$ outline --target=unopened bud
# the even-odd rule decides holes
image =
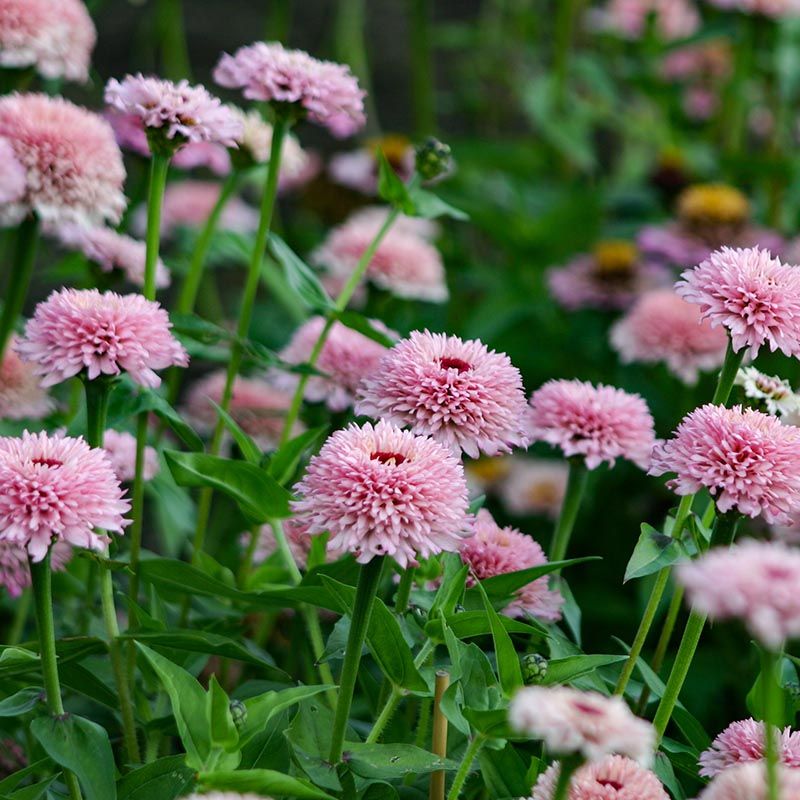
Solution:
[[[430,137],[416,147],[416,170],[425,181],[432,181],[445,176],[453,171],[454,165],[452,157],[451,148],[446,144],[433,137]]]
[[[232,718],[237,730],[241,731],[247,721],[247,709],[243,702],[239,700],[231,700],[229,707]]]
[[[543,656],[537,653],[531,653],[523,656],[521,660],[521,666],[524,683],[528,685],[541,683],[547,675],[548,667],[548,660]]]

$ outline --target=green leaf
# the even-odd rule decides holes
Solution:
[[[314,446],[327,432],[329,426],[320,426],[306,431],[290,440],[271,456],[267,470],[269,475],[281,485],[285,485],[295,473],[298,463],[304,452]]]
[[[194,781],[194,772],[184,764],[184,755],[176,755],[162,758],[138,768],[124,775],[117,783],[117,792],[119,800],[173,800],[184,795]]]
[[[387,348],[393,347],[397,342],[397,340],[380,328],[371,320],[358,312],[352,311],[343,311],[336,315],[339,322]]]
[[[331,687],[324,685],[298,686],[279,691],[271,691],[245,700],[244,704],[247,710],[247,717],[243,728],[240,733],[240,743],[242,747],[267,726],[274,716],[296,704],[306,699],[314,696]]]
[[[28,712],[36,706],[43,698],[43,689],[36,687],[30,687],[19,691],[1,701],[0,702],[0,717],[16,717]]]
[[[193,429],[164,398],[151,389],[144,389],[142,393],[142,398],[146,408],[141,409],[151,411],[170,428],[189,449],[195,452],[203,450],[203,441]]]
[[[477,709],[466,707],[461,711],[465,718],[476,731],[488,737],[502,739],[513,738],[514,734],[509,725],[508,718],[508,706],[492,709]]]
[[[482,494],[474,498],[470,503],[468,507],[468,514],[473,515],[477,515],[478,511],[483,508],[486,500],[486,495]]]
[[[380,198],[398,209],[408,216],[414,216],[416,209],[406,185],[399,177],[388,161],[382,150],[377,147],[376,154],[378,162],[378,193]]]
[[[210,734],[212,746],[220,747],[227,752],[234,751],[239,741],[239,734],[233,719],[230,708],[230,699],[218,682],[215,674],[212,674],[209,684],[209,688],[206,696],[207,704],[207,716],[210,722]]]
[[[478,583],[477,585],[482,595],[486,612],[488,616],[495,648],[500,684],[508,697],[519,687],[523,685],[520,662],[509,634],[503,625],[500,617],[493,607],[482,585]]]
[[[624,661],[628,658],[623,655],[577,655],[561,658],[551,659],[548,663],[547,673],[542,681],[543,685],[564,684],[591,673],[599,668]]]
[[[289,286],[309,310],[325,312],[334,308],[334,303],[312,269],[301,259],[294,252],[277,234],[271,233],[269,237],[269,245],[271,252],[284,269],[286,280]]]
[[[251,792],[261,794],[282,795],[303,800],[337,800],[333,796],[315,787],[311,783],[271,770],[256,769],[252,770],[201,772],[198,776],[198,782],[207,788],[244,793]]]
[[[56,780],[56,775],[45,780],[18,790],[9,795],[0,795],[0,800],[39,800],[45,796],[52,783]]]
[[[262,453],[260,449],[253,440],[225,410],[212,400],[211,403],[222,420],[225,426],[233,437],[238,447],[246,461],[252,464],[258,465],[262,457]]]
[[[468,565],[463,564],[459,556],[448,552],[444,558],[444,569],[440,584],[428,615],[429,619],[434,619],[441,614],[448,618],[453,613],[464,592],[469,569]]]
[[[38,774],[52,766],[51,761],[47,756],[17,771],[0,781],[0,793],[12,793],[17,786],[30,776]]]
[[[478,758],[482,776],[488,790],[493,797],[514,798],[527,796],[530,792],[531,786],[527,778],[527,772],[525,764],[512,745],[508,744],[502,749],[498,750],[483,747],[479,753]]]
[[[300,767],[318,786],[338,792],[342,788],[335,769],[328,763],[334,719],[333,712],[326,704],[310,699],[300,704],[297,714],[286,732],[286,737],[291,746],[294,759]],[[348,742],[357,737],[348,729],[346,738]]]
[[[446,623],[456,637],[460,639],[466,639],[491,634],[491,627],[488,615],[483,611],[467,611],[452,615],[446,618]],[[534,636],[540,639],[549,635],[547,629],[534,620],[525,622],[500,614],[500,619],[503,626],[509,633],[518,633],[530,636]],[[444,641],[444,631],[441,619],[434,619],[429,621],[425,626],[425,631],[428,636],[439,641]]]
[[[624,582],[651,574],[688,558],[688,554],[683,545],[679,540],[665,535],[646,523],[641,524],[641,534],[626,568]]]
[[[365,778],[377,778],[390,779],[403,777],[408,774],[424,774],[440,770],[454,770],[458,768],[458,763],[438,756],[418,747],[408,744],[370,744],[348,743],[344,752],[344,757],[352,771]]]
[[[31,731],[51,759],[61,766],[75,773],[87,800],[116,800],[115,767],[113,755],[107,733],[104,728],[89,720],[75,715],[66,715],[58,718],[40,717],[31,722]]]
[[[437,195],[420,187],[415,186],[408,189],[408,193],[415,209],[415,216],[432,219],[444,216],[461,221],[469,220],[469,215],[462,210],[455,207],[443,200]]]
[[[206,345],[216,344],[220,342],[229,342],[232,338],[232,334],[224,328],[208,321],[193,313],[174,313],[169,314],[174,333],[189,338]]]
[[[290,494],[265,472],[252,464],[199,453],[185,453],[177,451],[165,451],[165,456],[172,475],[178,485],[193,487],[210,487],[222,491],[236,501],[244,514],[254,523],[262,523],[271,518],[278,519],[290,516],[289,506]]]
[[[653,770],[657,776],[670,792],[675,800],[684,800],[685,794],[680,783],[676,777],[671,763],[668,757],[662,752],[657,752],[655,758]]]

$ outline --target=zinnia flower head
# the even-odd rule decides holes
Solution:
[[[309,535],[306,527],[295,518],[290,518],[283,521],[283,527],[289,547],[297,565],[302,569],[306,569],[308,556],[313,542],[313,537]],[[277,551],[277,543],[271,525],[265,524],[259,530],[259,539],[253,555],[253,564],[260,564]],[[326,561],[333,562],[345,553],[332,549],[326,542]],[[249,540],[249,534],[243,534],[243,541]]]
[[[543,741],[550,752],[559,755],[581,753],[588,761],[598,761],[611,754],[625,755],[647,768],[652,761],[655,744],[655,733],[651,724],[633,715],[624,700],[620,696],[606,697],[596,692],[585,692],[565,686],[530,686],[519,690],[512,699],[509,710],[509,719],[512,727],[519,732]]]
[[[797,588],[800,583],[800,551],[779,542],[765,542],[747,540],[730,548],[714,548],[695,561],[678,566],[677,578],[686,588],[687,597],[696,609],[714,619],[741,619],[751,634],[769,647],[777,650],[786,639],[800,636],[800,598]]]
[[[0,63],[3,67],[22,68],[32,66],[44,77],[50,79],[64,78],[71,81],[86,82],[89,76],[90,57],[96,42],[96,30],[84,3],[78,0],[0,0]]]
[[[21,199],[25,194],[27,186],[27,179],[25,167],[18,159],[11,143],[6,138],[0,138],[0,204],[12,203]]]
[[[650,475],[675,473],[676,477],[668,482],[668,486],[679,495],[693,494],[704,487],[708,489],[721,513],[735,510],[746,516],[755,517],[761,514],[769,523],[787,523],[800,508],[800,429],[782,424],[773,416],[739,406],[728,409],[722,406],[708,404],[690,412],[679,425],[672,438],[657,445],[653,451]]]
[[[136,452],[137,443],[136,437],[129,433],[108,429],[104,435],[103,445],[112,467],[120,482],[132,482],[135,476]],[[144,453],[144,462],[142,476],[145,481],[151,480],[158,474],[160,467],[157,453],[154,448],[147,446]]]
[[[542,514],[553,519],[557,517],[560,511],[565,493],[568,475],[568,466],[562,461],[514,457],[506,460],[509,466],[508,472],[499,483],[499,496],[506,510],[516,515]]]
[[[800,397],[793,390],[787,380],[774,376],[766,375],[754,367],[743,367],[737,373],[734,383],[744,389],[745,396],[762,404],[770,414],[781,416],[792,416],[800,413]]]
[[[454,451],[462,450],[475,459],[481,452],[491,455],[510,451],[513,446],[526,446],[527,438],[524,431],[525,397],[521,375],[505,354],[490,351],[480,340],[463,340],[459,337],[415,331],[388,351],[373,374],[363,381],[356,406],[356,413],[385,419],[401,426],[409,426],[414,433],[430,435]]]
[[[122,190],[125,177],[121,154],[109,125],[99,116],[58,97],[51,97],[41,94],[22,94],[16,93],[0,98],[0,138],[6,139],[13,149],[16,159],[25,170],[26,182],[24,193],[12,202],[0,206],[0,222],[7,225],[16,224],[33,211],[42,219],[54,223],[77,222],[83,224],[100,224],[106,221],[118,222],[126,203]]]
[[[62,289],[51,294],[48,299],[37,305],[33,316],[27,323],[24,339],[17,344],[17,350],[23,359],[35,365],[36,373],[42,377],[44,386],[53,386],[85,371],[90,381],[101,375],[118,375],[125,371],[139,384],[153,388],[160,386],[160,379],[154,371],[174,366],[187,366],[189,359],[185,349],[171,334],[169,317],[160,305],[137,294],[121,295],[111,292],[100,293],[97,289],[87,290]]]
[[[669,796],[660,781],[654,773],[626,757],[617,755],[610,755],[598,761],[583,765],[572,776],[566,800],[669,800]],[[555,763],[539,776],[530,800],[553,800],[560,772],[560,765]]]
[[[711,4],[725,10],[736,11],[747,14],[761,15],[775,19],[800,15],[800,0],[708,0]]]
[[[21,360],[15,350],[16,342],[12,337],[0,361],[0,419],[36,419],[46,416],[52,409],[52,402],[31,365]]]
[[[177,83],[157,78],[138,75],[127,75],[121,82],[112,78],[106,86],[104,98],[108,105],[121,112],[138,116],[147,130],[150,148],[168,146],[171,153],[184,143],[215,142],[230,147],[236,147],[243,133],[241,121],[231,110],[201,86],[192,86],[185,79]]]
[[[665,41],[686,38],[693,35],[699,28],[701,20],[696,7],[687,0],[609,0],[608,4],[593,18],[597,28],[610,31],[625,38],[634,40],[642,38],[647,30],[650,17],[654,17],[654,29],[658,36]]]
[[[655,442],[653,419],[645,402],[639,395],[628,393],[618,388],[574,380],[550,380],[531,395],[527,420],[529,433],[533,441],[543,441],[561,449],[566,457],[581,456],[590,470],[606,462],[612,467],[618,457],[626,458],[644,469],[649,465],[651,452]]]
[[[723,362],[727,345],[727,337],[722,330],[713,328],[709,321],[702,319],[698,308],[682,299],[670,289],[661,289],[642,294],[625,316],[612,327],[610,335],[611,343],[624,363],[636,362],[655,363],[663,361],[673,373],[687,383],[695,383],[699,372],[718,368]]]
[[[109,538],[95,532],[95,528],[121,533],[128,521],[121,516],[129,510],[130,504],[125,500],[118,480],[104,451],[89,447],[83,439],[49,435],[44,432],[32,434],[26,431],[20,438],[0,438],[0,541],[24,547],[34,561],[42,561],[53,540],[59,540],[72,545],[102,551]]]
[[[214,79],[221,87],[241,89],[245,97],[251,100],[294,105],[303,110],[312,122],[327,127],[335,136],[348,136],[358,131],[365,123],[363,99],[365,95],[347,66],[314,58],[304,51],[286,49],[278,42],[257,42],[251,45],[239,48],[232,56],[224,53],[214,71]]]
[[[765,731],[763,722],[749,718],[731,724],[715,738],[710,747],[699,755],[700,776],[711,778],[724,771],[739,764],[764,760]],[[780,761],[789,767],[800,768],[800,732],[794,732],[787,726],[780,734],[777,748]]]
[[[466,482],[461,464],[447,449],[432,439],[403,431],[383,420],[374,425],[350,426],[333,434],[311,460],[305,475],[295,488],[300,499],[293,504],[299,523],[306,526],[309,535],[330,531],[329,547],[355,554],[359,563],[366,563],[376,556],[390,555],[402,567],[416,563],[416,555],[426,558],[442,551],[458,551],[462,539],[470,532]]]
[[[701,792],[696,800],[767,800],[768,796],[767,780],[765,766],[762,762],[743,764],[726,770],[715,777]],[[793,800],[800,797],[800,770],[778,765],[779,796],[784,800]]]
[[[481,509],[476,516],[473,536],[463,540],[460,550],[461,560],[470,567],[470,585],[474,585],[475,581],[546,564],[548,560],[539,544],[532,538],[511,527],[499,527],[487,509]],[[561,618],[561,610],[564,600],[559,591],[551,591],[548,587],[548,576],[543,576],[517,590],[515,599],[503,610],[506,615],[523,618],[526,614],[548,622],[557,621]]]
[[[145,243],[107,227],[89,227],[73,224],[54,227],[53,233],[61,245],[66,248],[79,251],[90,261],[98,265],[103,272],[121,271],[129,282],[139,286],[144,285],[146,250]],[[156,263],[156,286],[161,289],[170,285],[170,273],[159,257]]]
[[[768,344],[771,351],[780,350],[789,356],[800,354],[800,269],[783,264],[767,251],[758,248],[738,249],[723,247],[694,269],[685,271],[676,285],[676,292],[686,300],[699,306],[703,318],[709,320],[712,326],[723,325],[730,334],[734,350],[748,349],[751,357],[755,358],[761,346]]]
[[[11,598],[16,598],[31,585],[31,577],[29,567],[28,553],[25,547],[0,538],[0,587],[5,588]],[[51,570],[56,571],[61,571],[65,569],[72,556],[73,550],[72,546],[62,541],[57,541],[53,546],[51,552]]]
[[[331,411],[342,411],[353,404],[356,391],[361,381],[374,373],[387,350],[385,346],[336,321],[331,330],[316,363],[317,369],[325,375],[310,375],[305,388],[305,398],[312,402],[325,402]],[[307,362],[325,324],[323,317],[314,317],[303,324],[294,334],[290,342],[279,354],[286,363],[298,365]],[[283,371],[276,380],[278,384],[292,390],[297,382],[297,376]],[[379,323],[372,323],[384,331],[389,332]]]
[[[581,254],[564,266],[548,269],[547,277],[549,289],[555,300],[566,309],[596,308],[610,310],[625,309],[644,291],[667,285],[671,279],[671,273],[662,264],[642,259],[634,245],[625,241],[610,240],[599,243],[591,254]]]

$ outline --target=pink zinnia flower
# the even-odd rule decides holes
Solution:
[[[107,227],[88,227],[80,225],[70,224],[55,227],[51,232],[65,248],[79,251],[90,261],[98,265],[104,272],[121,271],[129,282],[140,286],[144,284],[146,249],[145,243]],[[159,257],[156,263],[156,287],[161,288],[169,286],[171,278],[168,270]]]
[[[229,413],[236,422],[262,449],[272,449],[277,445],[282,431],[285,417],[291,402],[291,394],[262,379],[239,377],[234,382]],[[211,373],[193,385],[187,397],[186,414],[201,432],[210,433],[217,423],[218,416],[212,402],[220,405],[226,379],[225,369]],[[295,430],[299,433],[303,429],[299,427]]]
[[[719,774],[701,792],[697,800],[767,800],[768,795],[766,771],[763,763],[750,763],[734,767]],[[778,766],[779,797],[783,800],[795,800],[800,797],[800,770]]]
[[[251,100],[297,105],[304,109],[311,121],[326,127],[336,136],[349,136],[362,128],[366,121],[363,105],[364,92],[346,65],[317,60],[304,51],[287,49],[277,42],[258,42],[248,46],[239,48],[234,55],[223,54],[214,72],[214,79],[221,87],[241,89],[245,97]]]
[[[170,332],[171,324],[167,314],[158,303],[146,300],[142,295],[131,294],[122,296],[112,292],[100,293],[97,289],[87,290],[62,289],[53,292],[47,300],[37,305],[33,316],[27,323],[24,339],[18,343],[17,350],[23,359],[34,364],[36,373],[42,377],[44,386],[52,386],[85,371],[90,380],[102,375],[118,375],[125,371],[140,385],[156,388],[161,382],[155,371],[173,366],[187,366],[189,359],[185,350]]]
[[[509,710],[509,720],[514,729],[535,739],[542,739],[550,752],[560,755],[580,752],[588,761],[598,761],[611,754],[625,755],[647,768],[652,761],[655,744],[655,732],[650,723],[633,715],[623,699],[618,696],[606,697],[596,692],[585,692],[565,686],[544,687],[531,686],[520,689],[512,699]]]
[[[0,0],[0,65],[5,67],[22,68],[32,66],[44,77],[50,79],[65,78],[72,81],[87,82],[89,75],[90,57],[96,41],[96,30],[84,3],[78,0]]]
[[[566,800],[669,800],[669,796],[657,776],[630,759],[620,755],[610,755],[599,761],[587,764],[579,768],[572,776]],[[560,772],[560,765],[555,763],[539,776],[530,800],[553,800]]]
[[[582,456],[588,469],[594,469],[605,461],[612,467],[618,457],[626,458],[644,469],[649,465],[651,452],[655,441],[653,420],[646,403],[640,396],[613,387],[574,380],[550,380],[531,395],[527,420],[529,433],[533,441],[543,441],[561,449],[565,456]]]
[[[550,292],[558,303],[566,309],[596,308],[608,310],[626,309],[642,292],[666,285],[671,281],[671,272],[660,264],[652,261],[642,260],[632,244],[622,241],[608,241],[599,243],[592,254],[581,254],[564,266],[549,269],[546,276]]]
[[[443,262],[437,249],[426,239],[410,231],[408,227],[392,227],[381,241],[367,268],[366,278],[380,288],[406,299],[414,299],[432,302],[445,302],[448,296]],[[375,214],[369,216],[355,215],[342,225],[332,230],[323,242],[310,256],[312,263],[328,270],[332,279],[342,286],[355,270],[359,261],[373,241],[383,223]]]
[[[4,540],[0,537],[0,587],[4,587],[12,599],[18,597],[31,583],[28,554],[24,546]],[[71,559],[73,552],[72,546],[62,541],[58,541],[52,546],[51,557],[51,570],[56,571],[63,571]]]
[[[4,138],[0,138],[0,204],[12,203],[21,199],[25,194],[27,186],[27,177],[25,167],[18,159],[10,141]]]
[[[351,406],[360,382],[374,373],[387,350],[385,346],[336,321],[330,332],[317,361],[316,368],[325,375],[313,375],[308,379],[305,390],[305,398],[312,402],[325,402],[331,411],[341,411]],[[280,353],[281,358],[289,364],[299,365],[307,362],[325,324],[324,317],[314,317],[303,324],[294,334],[290,342]],[[284,372],[275,377],[277,384],[293,391],[298,379],[296,375]],[[386,334],[387,330],[381,323],[372,323]]]
[[[145,128],[151,131],[158,130],[165,138],[178,144],[206,142],[215,142],[230,147],[236,147],[243,133],[241,122],[231,110],[201,86],[192,86],[185,79],[177,83],[139,74],[126,76],[122,82],[112,79],[108,82],[105,92],[105,102],[117,111],[138,116]]]
[[[107,429],[104,435],[103,445],[112,467],[120,482],[131,482],[135,476],[136,452],[136,437],[127,432],[120,432],[113,429]],[[158,474],[160,467],[157,453],[154,448],[146,446],[144,456],[143,480],[147,481],[151,480]]]
[[[677,574],[678,580],[685,586],[688,598],[696,609],[714,619],[738,618],[743,621],[751,634],[769,647],[777,650],[786,639],[800,636],[800,596],[796,588],[800,585],[800,551],[779,542],[763,542],[747,540],[729,549],[720,547],[713,549],[695,561],[679,565]]]
[[[677,293],[687,301],[698,305],[704,319],[708,319],[712,326],[723,326],[729,331],[734,350],[748,349],[751,357],[755,358],[761,346],[768,343],[771,351],[780,350],[789,356],[800,354],[800,269],[783,264],[766,250],[753,249],[735,249],[724,247],[694,269],[684,272],[676,286]]]
[[[95,532],[95,528],[121,533],[129,522],[121,516],[129,510],[130,504],[125,500],[118,480],[104,451],[91,448],[82,440],[44,433],[32,434],[26,431],[21,438],[0,438],[0,540],[24,547],[35,562],[42,560],[54,539],[76,546],[102,551],[109,538]]]
[[[699,760],[700,775],[709,778],[739,764],[764,760],[765,731],[763,722],[749,718],[732,723],[714,739],[710,748],[701,753]],[[800,769],[800,732],[794,732],[787,726],[780,734],[778,745],[779,759],[787,766]]]
[[[102,118],[59,97],[49,97],[42,94],[16,94],[0,97],[0,136],[9,142],[18,161],[25,170],[26,184],[23,196],[0,206],[0,222],[7,225],[16,224],[32,211],[44,220],[55,223],[76,222],[83,224],[99,224],[107,220],[118,222],[126,203],[122,189],[125,177],[121,154],[110,127]]]
[[[687,383],[696,383],[698,372],[717,369],[723,362],[727,345],[727,337],[723,331],[712,327],[709,321],[701,319],[701,313],[697,307],[687,302],[670,289],[661,289],[643,294],[625,316],[612,327],[610,335],[611,343],[624,363],[637,362],[650,363],[665,362],[670,371]]]
[[[476,516],[474,535],[464,540],[460,549],[461,560],[470,567],[470,585],[474,585],[475,581],[546,564],[548,560],[539,544],[532,538],[511,527],[499,527],[489,512],[482,508]],[[544,575],[519,589],[514,600],[503,610],[506,615],[523,618],[526,614],[548,622],[558,621],[561,617],[561,610],[564,600],[559,591],[551,591],[548,587],[548,577]]]
[[[668,481],[668,486],[679,495],[694,494],[705,486],[713,496],[718,509],[723,513],[733,509],[752,518],[761,514],[769,523],[786,523],[800,508],[800,429],[782,424],[773,416],[739,406],[728,409],[722,406],[706,404],[687,415],[677,428],[673,438],[657,445],[652,454],[650,474],[676,473],[676,478]]]
[[[800,15],[800,0],[707,0],[712,4],[722,9],[741,12],[741,13],[762,15],[777,19]]]
[[[528,445],[523,423],[526,405],[521,375],[505,354],[490,351],[480,340],[463,340],[459,337],[415,331],[386,353],[376,371],[362,382],[356,407],[356,413],[388,420],[397,425],[410,427],[414,433],[430,435],[454,451],[462,450],[475,459],[481,452],[492,455],[511,451],[512,447]]]
[[[31,365],[21,360],[15,350],[16,340],[12,338],[0,361],[0,419],[36,419],[46,416],[52,409],[52,402]]]
[[[500,481],[498,492],[504,507],[510,512],[517,515],[542,514],[553,519],[558,517],[566,489],[568,474],[568,468],[565,463],[552,460],[521,458],[510,458],[508,462],[508,474]]]
[[[686,38],[694,34],[700,26],[701,19],[696,7],[687,0],[609,0],[608,4],[593,18],[597,28],[610,31],[628,39],[640,39],[646,32],[649,18],[654,16],[655,30],[659,37],[666,41]]]
[[[359,563],[366,563],[376,556],[390,555],[402,568],[415,563],[417,554],[425,558],[442,551],[457,551],[463,538],[469,534],[467,488],[461,464],[446,448],[429,438],[402,431],[384,420],[374,425],[350,426],[333,434],[311,460],[305,475],[295,488],[300,499],[293,504],[299,523],[306,526],[310,535],[330,531],[329,548],[354,553]]]

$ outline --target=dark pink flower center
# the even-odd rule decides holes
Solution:
[[[369,457],[373,460],[376,460],[384,464],[400,465],[406,460],[405,456],[399,453],[378,451],[374,453]]]
[[[59,460],[50,458],[42,457],[39,457],[32,459],[32,463],[37,465],[41,465],[49,467],[58,467],[63,466],[63,462]]]
[[[588,703],[583,702],[579,700],[573,701],[575,709],[587,715],[602,716],[604,711]]]
[[[455,369],[460,373],[468,371],[472,369],[471,365],[464,360],[452,357],[441,357],[439,360],[440,366],[444,369]]]
[[[602,779],[597,779],[597,783],[602,786],[609,787],[617,791],[624,789],[623,784],[617,781],[610,779],[600,778]]]

